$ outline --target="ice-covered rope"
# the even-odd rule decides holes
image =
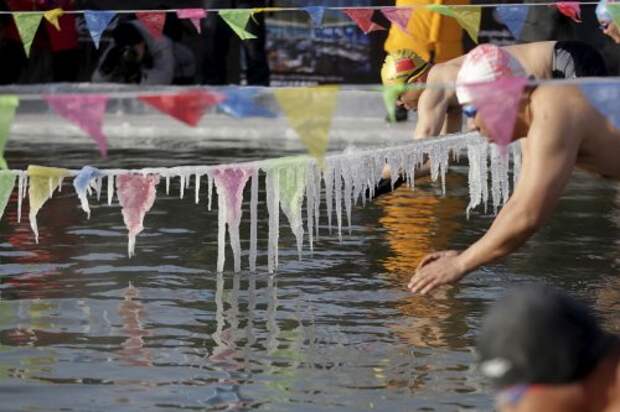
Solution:
[[[469,174],[470,201],[467,212],[481,204],[486,205],[490,196],[495,212],[509,197],[509,158],[501,155],[495,145],[490,145],[476,133],[450,135],[417,141],[404,145],[358,149],[347,149],[343,153],[328,155],[321,166],[310,156],[299,156],[231,164],[206,166],[187,166],[132,169],[98,169],[86,167],[81,170],[49,169],[55,174],[45,175],[45,168],[37,169],[37,175],[33,171],[13,170],[0,172],[0,176],[14,175],[17,181],[18,221],[21,217],[22,201],[27,192],[31,193],[36,179],[38,198],[45,197],[39,207],[62,185],[62,177],[75,177],[74,184],[84,210],[89,213],[87,194],[94,191],[99,199],[102,191],[103,179],[107,178],[107,202],[111,205],[115,189],[123,210],[123,216],[130,232],[130,244],[129,255],[133,253],[132,242],[142,229],[142,219],[154,201],[155,187],[160,178],[165,179],[165,191],[169,193],[171,179],[179,178],[179,195],[182,199],[193,180],[195,203],[200,201],[201,182],[207,182],[208,209],[211,210],[213,186],[218,192],[218,272],[224,269],[226,228],[235,259],[234,270],[241,270],[240,256],[239,225],[242,215],[243,192],[247,182],[251,180],[250,213],[250,240],[249,269],[256,269],[257,245],[257,219],[259,171],[263,171],[269,220],[268,253],[267,267],[270,272],[278,269],[278,244],[281,211],[286,218],[295,237],[300,258],[306,244],[311,252],[314,242],[319,239],[319,221],[326,218],[330,234],[335,221],[338,237],[342,239],[342,227],[346,224],[350,233],[352,207],[373,198],[375,185],[381,178],[385,165],[389,166],[394,181],[399,172],[405,174],[410,187],[414,187],[416,169],[428,159],[433,181],[440,180],[445,194],[445,179],[450,159],[458,159],[463,152],[467,153],[470,167]],[[518,146],[513,146],[512,154],[516,162],[521,161]],[[33,216],[31,204],[31,224],[36,235],[36,211]],[[147,206],[135,200],[143,197]],[[142,197],[132,191],[145,191]],[[326,210],[327,216],[321,215],[321,209]]]
[[[272,12],[285,12],[296,11],[305,12],[307,7],[258,7],[256,8],[207,8],[201,9],[207,12],[232,11],[248,11],[263,12],[267,13]],[[450,8],[466,8],[479,7],[483,8],[494,7],[498,7],[523,6],[527,7],[538,6],[552,6],[563,2],[557,2],[550,1],[546,2],[536,3],[531,2],[527,3],[495,3],[473,4],[459,4],[449,5]],[[319,6],[325,10],[362,10],[401,9],[413,9],[427,6],[427,3],[419,3],[421,4],[390,6]],[[108,10],[118,14],[141,13],[162,13],[175,12],[188,8],[181,8],[179,9],[139,9],[117,10]],[[63,10],[64,14],[78,14],[94,10]],[[599,3],[595,1],[586,1],[582,2],[567,2],[570,3],[577,3],[580,5],[595,5]],[[20,13],[40,13],[40,11],[20,11]],[[0,11],[0,15],[5,14],[14,14],[10,11]],[[192,8],[196,10],[201,8]]]

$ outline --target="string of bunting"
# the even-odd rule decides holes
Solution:
[[[0,13],[12,15],[23,44],[25,53],[29,57],[31,47],[41,21],[44,19],[57,30],[63,30],[59,18],[65,14],[83,14],[89,32],[94,44],[98,48],[103,33],[117,14],[134,14],[156,39],[161,37],[166,19],[167,13],[176,13],[178,18],[190,20],[198,32],[202,31],[200,21],[210,13],[217,13],[242,40],[255,39],[255,35],[245,29],[249,21],[256,13],[287,11],[302,11],[308,14],[312,27],[317,28],[322,26],[326,9],[340,11],[349,17],[365,34],[386,28],[373,21],[374,12],[379,12],[402,31],[410,36],[407,26],[413,11],[421,8],[453,18],[463,27],[475,43],[478,39],[482,8],[495,6],[498,16],[515,36],[519,35],[530,6],[547,6],[554,7],[561,13],[576,22],[581,22],[581,5],[597,4],[594,2],[556,2],[516,4],[448,5],[431,4],[427,5],[377,7],[335,7],[313,6],[298,8],[207,9],[196,8],[163,10],[65,10],[58,8],[46,11],[4,11]],[[609,3],[608,7],[615,21],[620,24],[620,4]]]

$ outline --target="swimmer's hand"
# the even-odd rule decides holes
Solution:
[[[437,287],[442,285],[459,281],[466,273],[460,261],[458,251],[450,250],[428,254],[424,257],[418,266],[407,287],[414,293],[426,294]]]

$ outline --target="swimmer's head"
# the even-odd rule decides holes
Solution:
[[[587,376],[597,365],[619,343],[617,337],[604,332],[588,308],[560,291],[544,285],[539,284],[516,288],[491,306],[484,318],[477,344],[480,372],[499,388],[506,388],[518,385],[541,384],[565,384],[577,382]]]
[[[465,85],[469,83],[481,83],[495,81],[507,77],[527,77],[526,72],[522,65],[509,53],[500,47],[490,44],[483,44],[475,48],[466,55],[456,80],[456,94],[460,105],[467,105],[472,103],[473,98],[469,90]]]
[[[383,84],[387,86],[396,85],[401,85],[411,83],[421,79],[432,65],[427,61],[411,50],[407,49],[401,49],[387,55],[381,70],[381,76]]]
[[[620,43],[620,30],[617,25],[614,21],[612,12],[610,9],[610,3],[614,3],[614,0],[601,0],[598,4],[596,8],[596,15],[601,29],[605,34],[613,39],[616,43]]]

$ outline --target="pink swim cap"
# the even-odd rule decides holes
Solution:
[[[495,81],[507,77],[526,77],[527,75],[522,65],[509,53],[500,47],[490,44],[483,44],[473,49],[466,55],[460,70],[457,75],[456,86],[457,99],[461,105],[472,103],[472,96],[467,87],[463,87],[468,83],[479,83]]]

